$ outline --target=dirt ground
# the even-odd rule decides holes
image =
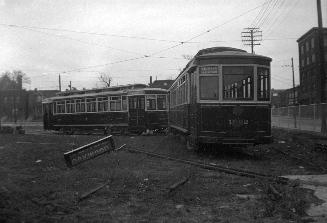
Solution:
[[[269,191],[271,184],[254,179],[205,170],[197,167],[129,152],[125,150],[109,153],[88,161],[70,169],[66,167],[63,157],[63,153],[103,137],[99,135],[60,135],[38,131],[29,132],[25,135],[14,135],[4,134],[0,135],[0,222],[226,222],[304,222],[304,209],[313,202],[319,202],[314,199],[311,192],[292,186],[273,185],[282,196],[276,198]],[[324,165],[325,153],[312,150],[310,138],[291,138],[292,133],[281,130],[274,130],[275,144],[241,149],[215,148],[200,154],[186,149],[184,144],[177,136],[114,136],[116,145],[127,144],[127,148],[134,148],[169,155],[175,157],[259,172],[280,175],[321,173],[321,170],[295,160],[275,151],[274,148],[293,150],[300,154],[309,151]],[[79,196],[108,181],[108,185],[78,203]],[[189,181],[170,193],[169,187],[185,177],[189,177]]]

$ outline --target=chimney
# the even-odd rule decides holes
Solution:
[[[151,87],[152,83],[152,76],[150,76],[150,82],[149,84]]]

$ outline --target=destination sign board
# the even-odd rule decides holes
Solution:
[[[72,167],[77,165],[88,160],[92,159],[105,153],[108,152],[115,150],[115,146],[114,141],[112,137],[112,135],[106,137],[96,141],[80,147],[71,151],[64,153],[64,158],[66,163],[68,167]]]
[[[217,74],[219,73],[218,66],[202,66],[204,67],[200,67],[200,74]]]

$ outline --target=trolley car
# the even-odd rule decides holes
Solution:
[[[47,99],[43,101],[44,129],[49,130],[60,130],[66,133],[72,133],[76,130],[90,130],[99,129],[105,132],[118,132],[123,133],[127,131],[131,131],[140,133],[149,130],[154,130],[165,129],[168,125],[167,90],[150,88],[143,88],[131,89],[122,87],[119,89],[108,89],[104,91],[98,92],[93,91],[68,93]]]
[[[178,76],[169,90],[170,96],[169,121],[170,132],[182,134],[186,137],[188,146],[198,148],[206,144],[216,144],[243,145],[267,143],[271,142],[270,83],[270,68],[271,58],[263,56],[248,53],[243,50],[226,47],[216,47],[205,49],[199,51]]]

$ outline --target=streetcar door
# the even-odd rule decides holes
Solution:
[[[144,131],[145,129],[145,96],[143,95],[137,95],[135,96],[129,96],[128,100],[129,102],[129,128],[132,130],[140,131]]]

